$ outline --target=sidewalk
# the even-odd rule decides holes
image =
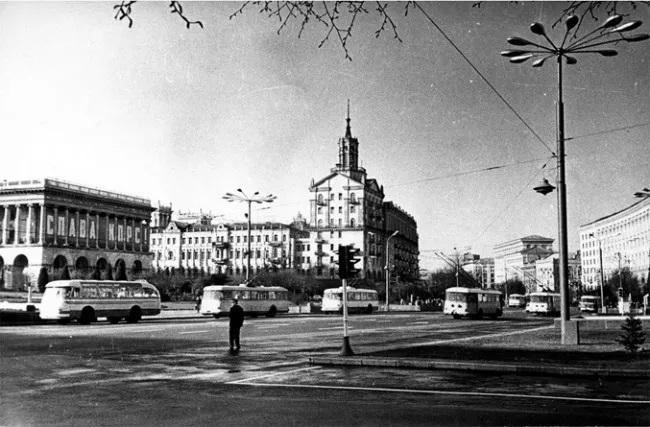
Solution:
[[[592,330],[581,333],[581,345],[561,345],[559,329],[550,328],[541,328],[528,333],[452,342],[438,341],[409,345],[398,348],[355,350],[354,337],[350,337],[352,349],[356,354],[352,356],[341,356],[337,353],[310,357],[310,363],[318,365],[333,365],[427,369],[464,370],[508,374],[570,376],[604,376],[646,378],[650,379],[650,353],[645,345],[646,351],[633,356],[625,352],[622,346],[615,341],[620,335],[620,330]]]

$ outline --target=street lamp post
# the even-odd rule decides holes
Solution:
[[[251,244],[251,204],[254,203],[260,204],[273,202],[277,197],[271,194],[264,196],[258,197],[259,192],[255,192],[252,197],[248,197],[241,189],[236,189],[241,195],[230,193],[228,193],[222,198],[231,202],[235,201],[247,203],[248,207],[247,220],[247,263],[245,281],[248,282],[250,277]]]
[[[395,231],[394,233],[387,238],[386,245],[386,261],[385,265],[386,275],[386,311],[389,311],[389,282],[390,278],[389,257],[389,243],[390,239],[394,237],[398,234],[399,234],[399,231]]]
[[[577,59],[572,55],[584,53],[596,53],[607,57],[616,56],[618,51],[610,49],[602,49],[601,46],[623,42],[635,42],[649,39],[649,34],[623,35],[643,25],[641,21],[634,21],[622,24],[623,17],[619,15],[611,16],[600,26],[580,37],[576,35],[580,20],[577,16],[571,14],[566,20],[566,30],[561,44],[557,45],[548,37],[542,24],[537,22],[533,23],[529,29],[538,36],[543,36],[548,43],[547,47],[519,37],[513,37],[506,39],[509,44],[526,48],[522,49],[502,51],[501,55],[510,58],[511,63],[522,63],[532,58],[536,58],[532,65],[534,67],[541,67],[547,59],[555,57],[558,64],[558,120],[557,153],[553,153],[557,156],[558,222],[560,291],[561,295],[561,344],[578,344],[577,331],[568,336],[569,318],[567,218],[565,174],[565,161],[564,110],[562,85],[563,73],[563,57],[568,65],[577,64]],[[604,40],[611,36],[619,36],[614,39]],[[549,191],[539,191],[544,194]]]

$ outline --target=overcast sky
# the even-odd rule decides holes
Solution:
[[[386,197],[413,215],[418,224],[422,267],[430,265],[432,248],[448,252],[468,247],[485,257],[492,256],[494,245],[533,233],[557,239],[556,192],[544,197],[531,190],[544,177],[555,184],[555,162],[550,159],[551,151],[518,119],[418,9],[404,15],[404,4],[389,4],[402,44],[389,34],[373,37],[380,23],[374,11],[356,23],[349,48],[353,61],[347,60],[340,45],[331,40],[317,48],[325,33],[322,27],[309,26],[299,39],[295,24],[277,35],[278,23],[251,6],[239,17],[228,19],[240,3],[183,3],[186,16],[203,21],[204,27],[187,29],[177,15],[169,15],[168,2],[137,2],[133,8],[134,27],[113,19],[113,2],[58,3],[0,2],[0,137],[2,152],[0,179],[56,178],[173,204],[175,210],[211,211],[229,220],[244,220],[245,206],[229,204],[220,197],[241,187],[245,192],[278,195],[272,208],[253,212],[253,221],[273,220],[288,223],[298,212],[309,216],[309,181],[325,177],[337,161],[337,140],[345,134],[346,101],[350,99],[352,135],[358,138],[362,167],[384,187]],[[567,190],[570,251],[578,249],[577,227],[626,207],[635,201],[631,193],[650,185],[649,50],[647,42],[618,45],[619,57],[580,56],[578,64],[565,68],[565,111],[567,140]],[[533,21],[543,22],[555,40],[562,38],[564,25],[550,29],[563,4],[543,2],[517,4],[489,2],[476,9],[471,2],[421,3],[441,29],[554,152],[556,131],[557,65],[551,61],[540,68],[512,64],[499,55],[510,36],[536,37],[527,29]],[[645,21],[640,32],[649,32],[648,7],[641,7],[630,16]],[[506,167],[471,174],[497,165]],[[599,133],[622,127],[624,131]]]

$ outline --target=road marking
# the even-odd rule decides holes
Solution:
[[[504,393],[476,392],[445,391],[435,390],[422,390],[391,388],[382,388],[343,386],[308,385],[255,383],[247,382],[258,378],[253,378],[248,380],[241,380],[225,383],[228,384],[238,384],[250,386],[267,387],[300,388],[359,391],[404,393],[415,394],[442,395],[471,396],[486,397],[516,398],[525,399],[556,400],[609,403],[634,404],[650,404],[650,400],[635,400],[613,399],[573,397],[563,396],[528,395]],[[282,373],[272,374],[277,375]],[[301,370],[291,371],[294,372]]]
[[[73,369],[57,371],[58,375],[66,376],[71,375],[75,375],[85,373],[94,372],[95,370],[96,369],[84,368],[79,368],[77,369]]]
[[[209,330],[200,330],[198,331],[193,331],[179,332],[179,336],[181,334],[194,334],[201,333],[212,332]]]
[[[270,374],[260,376],[256,377],[243,379],[229,382],[225,384],[240,384],[245,382],[257,380],[274,376],[293,373],[298,372],[309,370],[319,369],[321,367],[315,366],[303,368],[287,371],[277,372]]]
[[[412,322],[406,324],[408,325],[427,325],[431,324],[427,321],[420,321],[418,322]]]

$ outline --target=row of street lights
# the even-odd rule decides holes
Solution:
[[[632,21],[624,24],[622,15],[611,16],[596,28],[580,37],[576,34],[581,19],[572,14],[565,21],[566,28],[562,41],[559,45],[550,39],[541,23],[535,22],[529,27],[532,33],[545,39],[546,45],[536,43],[520,37],[507,38],[508,43],[521,49],[503,51],[500,55],[510,58],[511,63],[519,64],[534,58],[532,67],[541,67],[547,59],[556,58],[558,65],[558,120],[557,153],[553,153],[557,158],[558,223],[560,291],[561,295],[561,344],[578,344],[577,330],[569,331],[569,316],[568,261],[566,185],[565,180],[565,142],[563,88],[563,60],[569,65],[577,64],[577,60],[574,55],[586,53],[596,53],[606,57],[616,56],[618,52],[612,49],[603,49],[602,46],[624,42],[636,42],[650,39],[648,34],[625,35],[630,31],[634,30],[642,25],[642,21]],[[545,195],[554,189],[547,183],[534,189]],[[618,38],[606,39],[613,36]]]

